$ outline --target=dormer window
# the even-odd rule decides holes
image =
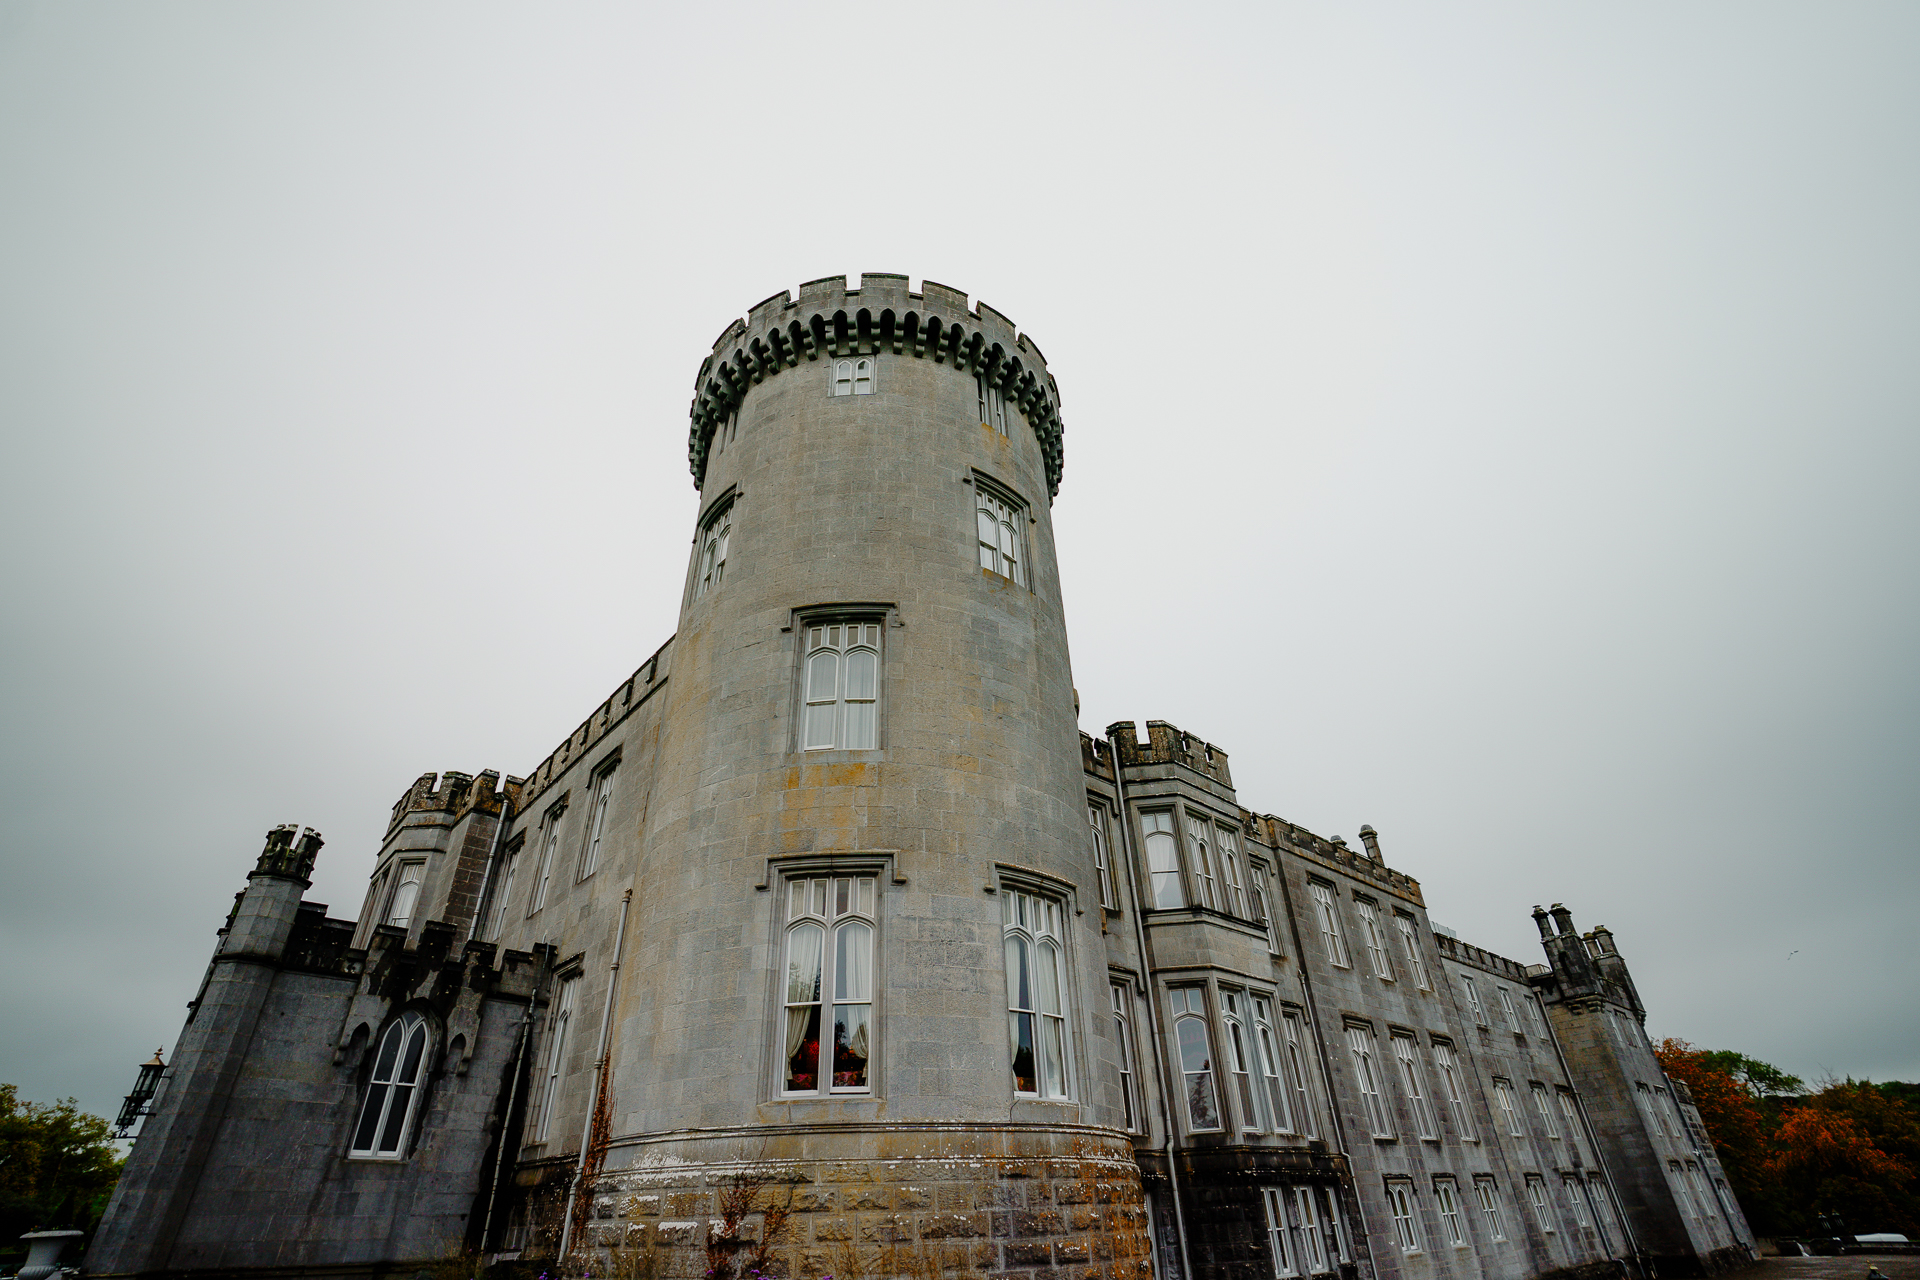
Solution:
[[[874,361],[870,356],[861,358],[837,360],[833,366],[833,379],[830,393],[835,396],[872,394],[874,387]]]

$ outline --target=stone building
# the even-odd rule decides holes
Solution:
[[[1748,1259],[1751,1239],[1685,1095],[1653,1062],[1637,994],[1609,934],[1538,912],[1549,964],[1527,967],[1462,943],[1427,919],[1418,881],[1388,866],[1370,826],[1358,851],[1239,804],[1224,750],[1159,720],[1079,733],[1050,513],[1064,463],[1058,389],[1037,346],[1002,315],[943,286],[869,274],[855,291],[837,276],[765,300],[723,332],[695,381],[689,460],[701,495],[678,630],[526,776],[425,774],[397,802],[356,921],[301,900],[321,838],[278,828],[240,895],[88,1263],[100,1274],[408,1274],[464,1248],[511,1259],[575,1256],[601,1273],[1175,1277],[1511,1277],[1714,1272]]]

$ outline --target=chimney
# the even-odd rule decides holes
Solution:
[[[1359,829],[1359,837],[1365,847],[1368,857],[1375,862],[1384,865],[1384,860],[1381,853],[1378,834],[1370,824],[1363,824]]]

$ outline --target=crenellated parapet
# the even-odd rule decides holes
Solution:
[[[1444,958],[1508,979],[1523,985],[1527,984],[1531,975],[1527,966],[1445,934],[1433,933],[1433,941]]]
[[[1323,863],[1354,879],[1371,882],[1422,906],[1424,901],[1419,881],[1387,866],[1365,852],[1351,850],[1339,836],[1328,838],[1274,815],[1243,812],[1243,830],[1249,837],[1275,848],[1281,848]]]
[[[755,305],[744,320],[736,320],[720,335],[699,371],[690,412],[689,460],[696,487],[703,487],[709,448],[715,429],[737,410],[748,389],[785,370],[824,358],[885,352],[932,360],[984,378],[1031,424],[1045,460],[1050,493],[1057,494],[1063,468],[1063,425],[1059,412],[1059,392],[1038,347],[1007,318],[982,302],[970,307],[966,293],[927,280],[919,293],[911,292],[905,275],[866,273],[859,289],[848,289],[846,276],[827,277],[802,285],[797,299],[784,290]]]
[[[666,660],[673,641],[671,637],[584,721],[534,770],[517,790],[516,801],[521,807],[529,806],[631,711],[651,697],[666,681]]]
[[[1163,764],[1176,764],[1205,775],[1229,790],[1234,788],[1225,751],[1163,720],[1147,720],[1148,742],[1139,742],[1134,722],[1121,721],[1108,726],[1107,734],[1117,745],[1121,767],[1130,767]]]
[[[502,788],[500,773],[494,770],[484,770],[476,776],[454,771],[438,774],[431,772],[421,775],[393,806],[387,834],[391,835],[409,813],[428,812],[449,814],[455,820],[475,811],[497,817],[517,805],[525,780],[508,775]]]
[[[265,845],[249,878],[266,877],[297,881],[304,887],[309,882],[318,853],[325,843],[320,834],[310,828],[301,829],[297,824],[283,824],[272,829],[268,834]]]

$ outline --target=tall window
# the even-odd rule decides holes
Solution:
[[[1488,1024],[1483,1005],[1475,983],[1471,976],[1462,975],[1461,980],[1467,1001],[1476,1023],[1481,1026],[1487,1026]]]
[[[1118,901],[1111,863],[1107,809],[1099,803],[1089,801],[1087,809],[1090,831],[1090,839],[1102,907],[1110,909],[1117,907]]]
[[[806,750],[827,749],[869,750],[877,747],[877,709],[879,690],[881,627],[877,622],[816,623],[806,628],[802,747]]]
[[[488,940],[497,942],[502,935],[506,922],[510,898],[523,847],[517,843],[505,853],[498,874],[497,883],[492,887],[493,903],[488,932]]]
[[[1390,980],[1393,976],[1390,958],[1386,948],[1386,941],[1375,904],[1363,899],[1356,899],[1355,906],[1362,920],[1364,939],[1372,972],[1380,978]]]
[[[1570,1154],[1577,1159],[1578,1153],[1578,1136],[1581,1128],[1577,1117],[1575,1100],[1572,1094],[1563,1091],[1558,1093],[1558,1104],[1565,1122]]]
[[[976,480],[975,486],[978,554],[980,566],[1022,585],[1026,583],[1022,530],[1026,518],[1019,505]]]
[[[1250,1044],[1251,1034],[1247,1023],[1248,1003],[1246,996],[1238,991],[1222,989],[1221,994],[1229,1055],[1229,1066],[1238,1100],[1243,1129],[1256,1132],[1271,1127],[1271,1121],[1265,1114],[1266,1107],[1256,1102],[1256,1091],[1254,1085],[1254,1054]],[[1265,1091],[1261,1090],[1258,1097],[1264,1099]]]
[[[1330,962],[1338,967],[1351,967],[1351,962],[1340,930],[1331,887],[1323,884],[1313,883],[1309,887],[1320,929]]]
[[[1521,1031],[1517,1013],[1515,1009],[1509,989],[1504,986],[1497,986],[1496,991],[1508,1029],[1516,1033]]]
[[[605,826],[613,788],[615,769],[610,766],[603,769],[596,780],[592,811],[588,824],[588,829],[582,853],[578,878],[584,880],[597,870]]]
[[[1547,1034],[1538,994],[1528,993],[1523,996],[1534,1035],[1543,1037]]]
[[[1679,1138],[1683,1135],[1676,1121],[1677,1107],[1667,1090],[1656,1086],[1654,1093],[1657,1101],[1656,1108],[1659,1113],[1661,1123],[1670,1137]]]
[[[1242,881],[1237,834],[1233,829],[1223,825],[1216,825],[1216,843],[1223,882],[1223,908],[1239,919],[1252,919]]]
[[[1005,402],[1001,391],[992,385],[983,374],[976,373],[975,377],[978,405],[981,424],[995,427],[1001,435],[1007,435],[1009,430]]]
[[[1413,1191],[1410,1183],[1399,1181],[1387,1183],[1388,1201],[1397,1241],[1403,1252],[1414,1252],[1420,1250],[1421,1240],[1418,1225]]]
[[[1495,1185],[1491,1179],[1476,1179],[1474,1185],[1475,1192],[1491,1239],[1495,1241],[1504,1241],[1506,1237]]]
[[[1509,1083],[1503,1080],[1494,1080],[1494,1087],[1498,1106],[1505,1118],[1509,1134],[1516,1137],[1525,1136],[1520,1116]]]
[[[1458,1202],[1455,1185],[1451,1180],[1435,1180],[1435,1193],[1442,1223],[1450,1244],[1458,1247],[1468,1244]]]
[[[1370,1132],[1377,1138],[1393,1138],[1394,1131],[1384,1098],[1382,1082],[1375,1060],[1375,1038],[1371,1028],[1349,1025],[1346,1030],[1354,1070],[1364,1102]]]
[[[1131,997],[1128,985],[1124,980],[1110,983],[1110,998],[1118,1048],[1118,1064],[1121,1083],[1125,1128],[1131,1132],[1139,1128],[1136,1112],[1136,1085],[1134,1071],[1134,1043],[1131,1028]]]
[[[541,839],[541,852],[529,915],[540,911],[545,905],[555,855],[559,839],[561,822],[565,808],[565,800],[550,808],[546,816],[546,828]]]
[[[1527,1193],[1536,1221],[1543,1233],[1552,1235],[1557,1228],[1551,1213],[1543,1181],[1537,1178],[1529,1177],[1526,1181]]]
[[[1302,1275],[1294,1246],[1294,1232],[1289,1221],[1286,1187],[1263,1187],[1263,1200],[1266,1211],[1270,1246],[1276,1277],[1293,1277]]]
[[[538,1112],[534,1142],[545,1142],[549,1137],[565,1069],[567,1052],[570,1046],[570,1025],[579,979],[573,976],[560,984],[548,1018],[545,1064],[537,1100]]]
[[[1213,842],[1211,836],[1213,823],[1190,813],[1186,816],[1190,852],[1201,904],[1210,909],[1221,909],[1215,875]]]
[[[1700,1215],[1687,1186],[1684,1170],[1678,1161],[1670,1161],[1669,1166],[1672,1182],[1677,1193],[1677,1197],[1688,1217],[1698,1220]]]
[[[351,1156],[397,1159],[402,1153],[419,1094],[419,1087],[429,1036],[425,1021],[416,1013],[407,1013],[390,1026],[380,1041],[370,1081],[350,1149]]]
[[[1340,1205],[1338,1189],[1333,1187],[1321,1188],[1331,1240],[1339,1262],[1346,1263],[1353,1261],[1353,1248]]]
[[[1431,982],[1427,973],[1418,939],[1415,920],[1411,916],[1395,913],[1395,925],[1402,941],[1403,953],[1418,987],[1423,990],[1431,990]]]
[[[1292,1132],[1296,1129],[1290,1106],[1290,1100],[1284,1076],[1271,1006],[1267,998],[1255,996],[1253,1000],[1255,1037],[1257,1045],[1262,1087],[1276,1129],[1281,1132]]]
[[[732,502],[711,518],[701,534],[695,593],[695,599],[701,598],[720,585],[725,572],[731,533]]]
[[[1250,863],[1248,870],[1249,890],[1257,917],[1265,929],[1270,953],[1280,954],[1276,921],[1269,907],[1266,887],[1269,872],[1261,863]]]
[[[787,883],[786,979],[783,1094],[811,1094],[869,1090],[872,1026],[875,878],[869,876],[791,878]],[[831,1009],[831,1040],[823,1036]]]
[[[1477,1141],[1477,1136],[1465,1098],[1464,1090],[1451,1045],[1437,1041],[1433,1046],[1433,1051],[1447,1097],[1449,1108],[1454,1118],[1458,1135],[1462,1141]]]
[[[425,861],[409,861],[399,865],[397,881],[388,908],[385,924],[403,928],[408,927],[415,913],[425,869]]]
[[[1064,997],[1061,908],[1055,900],[1004,887],[1001,891],[1004,945],[1007,971],[1012,1074],[1016,1095],[1062,1100],[1068,1096],[1067,1043]]]
[[[1304,1032],[1300,1016],[1290,1012],[1283,1014],[1282,1025],[1287,1070],[1293,1081],[1295,1092],[1297,1131],[1311,1138],[1317,1134],[1310,1090]]]
[[[1297,1187],[1292,1190],[1295,1225],[1300,1234],[1302,1262],[1309,1274],[1323,1273],[1329,1269],[1326,1245],[1317,1211],[1315,1189],[1310,1187]]]
[[[1197,987],[1175,988],[1169,993],[1174,1019],[1174,1035],[1180,1061],[1190,1129],[1194,1131],[1217,1130],[1222,1128],[1215,1091],[1210,1038],[1207,1027],[1203,989]]]
[[[870,394],[873,390],[874,361],[870,358],[837,360],[833,366],[833,380],[830,393],[835,396]]]
[[[1553,1111],[1548,1092],[1542,1084],[1532,1083],[1530,1089],[1534,1104],[1542,1122],[1543,1130],[1549,1139],[1558,1139],[1560,1135],[1554,1118]]]
[[[1181,879],[1177,845],[1171,811],[1161,811],[1142,813],[1141,820],[1153,894],[1153,905],[1157,908],[1176,908],[1186,905]]]
[[[1593,1226],[1592,1217],[1584,1197],[1580,1180],[1573,1176],[1563,1174],[1563,1188],[1571,1220],[1575,1222],[1584,1232],[1590,1233]]]
[[[1427,1098],[1414,1039],[1410,1036],[1397,1034],[1392,1037],[1392,1046],[1417,1129],[1419,1137],[1430,1140],[1439,1138],[1437,1126]]]

